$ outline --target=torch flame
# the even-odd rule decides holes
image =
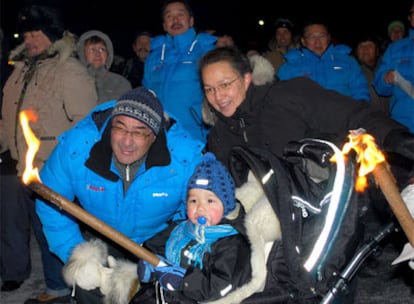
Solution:
[[[20,122],[25,140],[28,147],[25,160],[26,161],[26,165],[25,169],[23,173],[23,177],[22,179],[24,184],[28,184],[35,181],[40,182],[39,172],[37,168],[33,168],[33,161],[36,154],[39,149],[40,145],[40,141],[35,135],[31,129],[29,125],[29,121],[33,122],[37,122],[37,116],[34,111],[29,110],[25,110],[20,112],[19,116]]]
[[[365,130],[352,130],[348,136],[349,142],[345,143],[345,144],[341,152],[345,155],[349,153],[352,149],[356,152],[357,156],[357,162],[360,164],[358,172],[358,175],[355,186],[356,191],[362,192],[368,185],[366,175],[374,170],[377,164],[381,163],[385,161],[385,157],[381,151],[378,148],[372,135],[365,133]]]

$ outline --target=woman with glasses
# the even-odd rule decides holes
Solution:
[[[240,146],[267,150],[282,158],[284,149],[289,141],[299,140],[308,137],[315,137],[329,140],[341,146],[346,141],[349,130],[364,128],[369,133],[373,134],[381,148],[394,151],[404,155],[409,159],[414,160],[414,152],[412,148],[414,138],[405,127],[387,117],[385,113],[373,110],[368,103],[357,102],[351,98],[331,90],[326,90],[314,81],[306,77],[298,77],[288,81],[271,82],[260,86],[254,84],[252,80],[252,69],[248,59],[238,48],[224,47],[207,52],[200,60],[200,69],[203,89],[208,103],[207,111],[203,114],[210,124],[214,124],[208,136],[207,150],[215,153],[218,159],[230,168],[231,150],[233,146]]]
[[[100,31],[92,30],[86,32],[81,35],[77,44],[79,60],[87,67],[89,73],[95,80],[95,84],[98,95],[98,103],[116,99],[132,88],[131,84],[128,79],[121,75],[110,71],[111,66],[114,60],[114,51],[112,42],[108,35]]]
[[[265,160],[272,153],[282,159],[287,143],[307,138],[315,138],[329,141],[340,147],[346,142],[350,130],[362,128],[374,136],[380,148],[387,152],[393,152],[406,157],[413,165],[414,157],[414,137],[407,128],[391,119],[383,111],[374,110],[368,103],[360,102],[331,90],[326,90],[314,81],[306,77],[298,77],[285,81],[275,81],[261,85],[254,84],[253,72],[247,57],[236,48],[224,47],[207,52],[200,60],[200,68],[202,83],[208,105],[204,117],[213,125],[208,136],[207,150],[214,153],[218,159],[230,169],[237,186],[249,184],[246,174],[246,163],[232,156],[232,149],[236,146],[251,150],[257,155],[263,154]],[[264,294],[283,295],[294,278],[290,276],[289,269],[283,274],[288,258],[284,257],[279,242],[274,242],[268,261],[273,261],[268,264],[265,290],[261,290]],[[260,277],[254,276],[251,281],[240,287],[240,291],[259,286]],[[265,258],[252,249],[251,265]],[[261,227],[265,234],[273,232],[267,220]],[[259,289],[249,289],[252,294]],[[244,197],[248,197],[248,191]]]

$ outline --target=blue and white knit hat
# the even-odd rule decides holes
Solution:
[[[216,194],[218,198],[222,201],[224,209],[224,216],[228,214],[235,209],[236,204],[235,195],[235,185],[232,177],[229,172],[221,162],[217,160],[213,153],[208,152],[204,156],[202,161],[196,168],[189,181],[188,189],[198,188],[201,189],[209,190]]]
[[[163,108],[160,102],[153,92],[142,87],[138,87],[121,96],[118,100],[112,112],[112,117],[119,115],[125,115],[138,120],[144,123],[152,130],[155,135],[159,135],[158,134],[161,128],[163,116]]]

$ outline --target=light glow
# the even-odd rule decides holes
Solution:
[[[23,183],[27,185],[31,182],[40,182],[39,171],[38,173],[38,168],[33,168],[33,161],[37,152],[38,152],[40,145],[40,140],[36,137],[34,133],[30,127],[29,122],[37,123],[37,116],[34,111],[28,110],[24,110],[19,113],[20,124],[22,128],[24,137],[28,148],[25,159],[26,163],[25,169],[23,173],[23,177],[22,179]]]

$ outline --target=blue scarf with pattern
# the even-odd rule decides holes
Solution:
[[[185,263],[189,265],[193,263],[195,267],[202,269],[203,267],[203,262],[202,262],[204,254],[211,251],[211,245],[218,239],[233,235],[238,234],[238,231],[228,224],[209,226],[194,224],[188,220],[177,225],[172,232],[166,244],[166,258],[175,265],[180,265],[182,253],[188,258]],[[195,241],[197,242],[188,248],[186,248],[191,241]],[[186,247],[184,254],[182,250]]]

